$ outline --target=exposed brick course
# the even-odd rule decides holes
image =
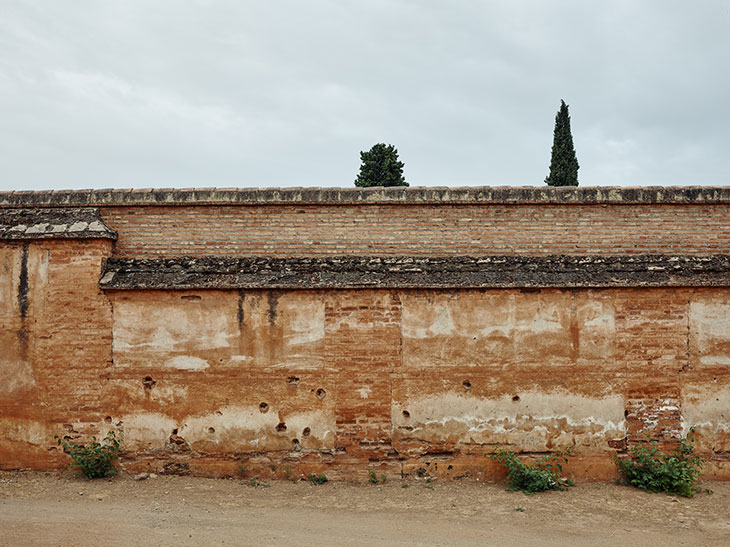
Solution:
[[[717,254],[730,252],[730,204],[695,205],[643,204],[631,205],[520,205],[510,204],[458,205],[449,203],[441,205],[349,205],[335,204],[313,205],[208,206],[103,208],[101,213],[106,222],[121,235],[114,254],[123,257],[222,256],[256,256],[411,255],[415,256],[597,254]]]

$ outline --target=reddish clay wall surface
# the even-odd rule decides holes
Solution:
[[[99,288],[107,258],[223,255],[227,256],[416,255],[562,254],[609,255],[638,252],[687,256],[722,255],[728,252],[727,205],[723,188],[704,198],[675,189],[658,197],[621,200],[617,189],[606,204],[587,193],[579,203],[544,203],[522,197],[524,204],[493,198],[462,203],[380,203],[359,205],[330,198],[331,203],[202,203],[92,203],[109,230],[71,210],[80,196],[0,195],[7,211],[23,209],[21,217],[5,216],[0,252],[0,468],[60,468],[68,461],[56,448],[54,434],[81,440],[114,429],[124,441],[123,467],[128,470],[224,475],[237,473],[242,462],[249,475],[283,478],[324,471],[330,478],[366,478],[369,468],[391,475],[494,478],[501,472],[486,455],[499,447],[531,455],[570,447],[574,453],[568,472],[581,479],[608,479],[616,475],[612,457],[648,434],[670,447],[694,425],[698,451],[709,460],[704,468],[710,477],[730,478],[730,286],[727,269],[715,273],[711,283],[684,278],[683,285],[668,287],[645,276],[621,278],[623,286],[593,286],[573,278],[562,287],[524,288],[516,277],[511,286],[477,289],[453,283],[440,289],[381,287],[270,288],[266,286],[217,289]]]

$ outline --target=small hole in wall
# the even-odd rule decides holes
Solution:
[[[178,429],[176,428],[172,430],[172,434],[175,435],[179,434],[178,433]]]
[[[310,428],[306,426],[302,432],[302,436],[305,437],[309,436],[311,432]]]
[[[319,400],[320,400],[324,399],[326,395],[326,391],[324,389],[320,388],[316,391],[316,395]]]
[[[406,418],[410,418],[410,415],[409,411],[405,410],[402,413],[403,417]]]
[[[155,387],[156,383],[156,381],[150,376],[146,376],[143,380],[143,384],[144,390],[147,394],[148,393]]]
[[[463,388],[467,391],[469,391],[471,388],[472,387],[470,381],[468,380],[464,380],[462,383]]]
[[[628,409],[627,411],[626,409],[624,412],[624,417],[628,417],[629,413]]]
[[[215,432],[215,428],[211,427],[209,427],[207,431],[208,431],[209,434],[214,434]]]
[[[513,403],[514,402],[518,402],[520,401],[520,397],[518,395],[514,395],[512,398]]]
[[[269,405],[265,402],[263,402],[259,404],[259,409],[261,413],[267,413],[269,409]]]
[[[104,420],[107,423],[112,423],[112,417],[110,416],[106,416]]]
[[[296,438],[292,440],[292,444],[294,445],[298,445],[299,444],[299,440]]]
[[[287,383],[289,387],[296,388],[301,380],[297,377],[292,376],[287,378]]]
[[[279,432],[281,432],[286,431],[287,427],[285,423],[284,422],[280,422],[276,427],[276,431]]]

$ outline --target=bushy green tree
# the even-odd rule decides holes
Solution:
[[[570,118],[568,107],[565,102],[561,99],[561,106],[555,118],[554,138],[552,148],[552,152],[549,175],[545,178],[545,183],[551,186],[578,186],[578,173],[579,165],[577,160],[572,137],[570,123]]]
[[[381,143],[377,143],[368,152],[361,151],[360,155],[362,162],[359,173],[355,181],[355,186],[360,187],[367,187],[382,186],[386,187],[403,186],[408,186],[403,175],[403,170],[404,164],[398,158],[398,150],[392,145],[388,145]]]

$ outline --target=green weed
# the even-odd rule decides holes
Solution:
[[[693,455],[694,443],[694,428],[692,428],[686,438],[680,439],[679,447],[672,453],[662,452],[657,446],[658,442],[647,437],[647,441],[635,444],[630,451],[630,457],[626,459],[614,457],[623,479],[623,483],[651,492],[664,492],[679,495],[685,497],[691,497],[702,489],[696,487],[696,483],[701,475],[704,460],[698,456]]]
[[[314,485],[320,485],[324,484],[328,482],[328,478],[322,473],[318,474],[320,475],[310,474],[308,478],[310,483]]]
[[[572,480],[562,478],[562,464],[568,462],[569,450],[546,454],[537,460],[535,464],[529,465],[524,463],[512,452],[504,450],[499,450],[495,453],[490,455],[492,459],[497,461],[506,467],[508,471],[507,479],[508,483],[508,490],[520,490],[527,494],[551,490],[565,490],[570,486],[575,486]]]
[[[91,442],[81,444],[55,436],[58,445],[62,446],[64,453],[68,454],[72,461],[71,468],[76,468],[88,479],[102,478],[118,474],[115,464],[120,452],[120,441],[116,439],[114,431],[110,431],[100,444],[95,437],[91,436]]]

